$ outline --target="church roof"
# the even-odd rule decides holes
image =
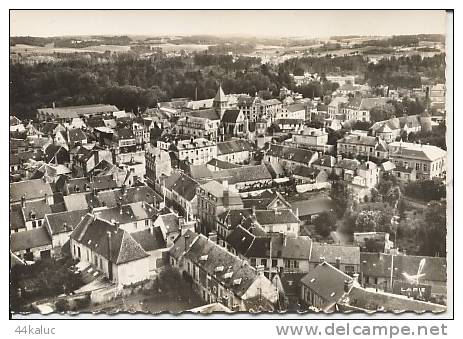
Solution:
[[[227,102],[227,99],[222,89],[221,85],[220,85],[216,95],[214,99],[214,101],[221,102]]]

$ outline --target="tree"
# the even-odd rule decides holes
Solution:
[[[439,202],[435,201],[428,204],[425,214],[424,220],[421,222],[419,231],[420,239],[420,251],[422,255],[426,255],[433,256],[438,255],[444,257],[446,256],[446,236],[447,232],[446,215],[446,201]]]
[[[439,200],[446,197],[446,189],[444,181],[436,179],[435,180],[431,179],[432,180],[421,180],[409,183],[405,188],[405,193],[407,196],[427,202],[434,200]]]
[[[382,121],[390,119],[394,116],[395,116],[395,108],[392,104],[388,103],[386,103],[386,104],[374,107],[370,110],[370,119],[373,123],[374,122]]]
[[[355,226],[357,232],[374,232],[377,230],[379,218],[379,211],[365,210],[358,213],[356,221]]]
[[[336,224],[337,218],[335,213],[331,211],[325,211],[320,214],[314,221],[315,226],[316,230],[321,236],[326,237],[327,237],[334,228],[335,224]]]
[[[338,217],[341,217],[344,213],[347,207],[351,197],[351,193],[346,182],[342,181],[337,181],[332,184],[330,192],[330,196],[335,206],[335,211]]]

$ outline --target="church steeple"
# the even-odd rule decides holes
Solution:
[[[228,101],[222,89],[221,85],[220,84],[216,95],[213,101],[213,107],[221,119],[227,107]]]

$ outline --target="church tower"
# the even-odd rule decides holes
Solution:
[[[220,117],[221,120],[224,113],[227,108],[228,101],[222,89],[221,84],[213,101],[213,107],[214,109]]]

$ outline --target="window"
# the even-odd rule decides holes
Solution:
[[[251,258],[250,263],[251,261],[251,266],[254,266],[255,268],[256,264],[256,259],[255,258]]]
[[[299,268],[299,262],[296,260],[294,260],[294,264],[293,262],[294,268]]]
[[[38,227],[41,227],[42,225],[42,220],[38,220]]]
[[[145,226],[149,226],[149,219],[146,219],[145,222]]]
[[[272,259],[272,267],[277,267],[277,260],[276,259]]]
[[[290,260],[285,260],[285,268],[290,268]]]
[[[134,222],[133,225],[136,230],[137,227],[137,222]]]
[[[36,228],[36,221],[32,221],[32,228]]]
[[[427,164],[423,164],[423,171],[425,171],[425,173],[428,169],[428,165]]]
[[[267,267],[267,259],[261,259],[261,265],[264,265],[262,266]]]
[[[420,164],[418,163],[416,163],[416,168],[415,166],[416,170],[420,170]]]

